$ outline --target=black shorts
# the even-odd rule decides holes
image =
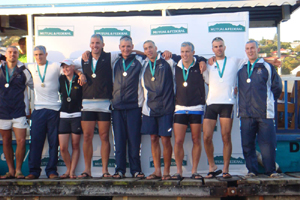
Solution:
[[[72,133],[77,134],[82,134],[81,121],[81,117],[78,117],[74,118],[60,118],[59,127],[59,134],[68,134]]]
[[[204,115],[198,114],[175,114],[174,117],[174,123],[185,124],[183,125],[194,124],[202,124],[202,116]]]
[[[217,120],[218,114],[220,118],[229,118],[233,119],[233,105],[231,104],[212,104],[208,106],[206,106],[206,110],[205,113],[204,118],[207,119]]]
[[[101,112],[86,111],[82,111],[82,117],[81,115],[82,121],[111,121],[111,113]]]

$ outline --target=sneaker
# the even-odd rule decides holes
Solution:
[[[257,177],[256,176],[254,173],[250,172],[244,177],[249,178]]]
[[[282,175],[278,173],[273,173],[268,177],[273,178],[283,178],[283,175]]]

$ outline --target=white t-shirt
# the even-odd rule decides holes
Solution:
[[[32,75],[33,79],[34,87],[34,109],[38,110],[41,109],[48,109],[57,111],[59,110],[61,106],[61,102],[59,96],[59,78],[61,70],[60,64],[61,63],[48,61],[48,64],[46,72],[44,81],[45,87],[42,87],[41,84],[42,82],[39,75],[37,67],[37,63],[35,63],[27,64],[27,66]],[[40,65],[42,66],[39,66],[41,77],[43,77],[44,73],[45,65]]]
[[[215,104],[235,104],[236,102],[236,98],[234,92],[234,88],[236,87],[237,75],[238,70],[243,63],[244,63],[246,59],[241,59],[233,57],[227,57],[226,65],[224,71],[222,78],[223,82],[220,82],[220,78],[216,63],[216,62],[212,65],[207,64],[207,69],[203,74],[204,79],[207,84],[208,84],[209,88],[208,95],[206,100],[206,104],[208,105]],[[220,60],[217,60],[218,64],[219,64],[220,72],[222,72],[224,61],[224,59]]]

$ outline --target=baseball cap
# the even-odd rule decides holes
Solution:
[[[59,63],[69,65],[74,65],[74,62],[70,59],[65,59],[61,62]]]

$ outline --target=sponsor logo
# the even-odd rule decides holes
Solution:
[[[154,168],[154,166],[153,157],[150,157],[149,160],[150,168]],[[187,166],[187,155],[185,155],[183,160],[182,162],[182,166]],[[174,158],[171,158],[171,166],[176,166],[176,163]],[[161,167],[164,167],[164,160],[162,156],[160,159]]]
[[[95,34],[99,34],[103,36],[114,36],[121,37],[119,36],[129,35],[130,37],[131,32],[131,28],[130,26],[126,26],[110,27],[105,27],[95,26],[94,28],[94,32]]]
[[[95,156],[93,157],[97,159],[93,160],[93,167],[103,167],[102,160],[102,158],[98,156]],[[114,157],[110,157],[108,161],[108,167],[113,168],[115,168],[115,159]],[[126,163],[126,168],[129,168],[129,164],[127,160]]]
[[[208,31],[211,32],[245,32],[246,30],[245,21],[239,21],[235,22],[209,22],[208,25]]]
[[[186,24],[173,24],[171,25],[151,25],[151,35],[157,35],[174,34],[187,34],[188,32],[188,25]]]
[[[232,155],[230,158],[230,164],[233,165],[244,165],[245,163],[245,161],[243,157],[237,155],[237,156]],[[216,155],[214,158],[215,164],[218,165],[222,165],[224,164],[223,157],[222,155]]]
[[[60,27],[54,26],[38,26],[38,36],[74,36],[74,27],[72,26],[58,26]]]

